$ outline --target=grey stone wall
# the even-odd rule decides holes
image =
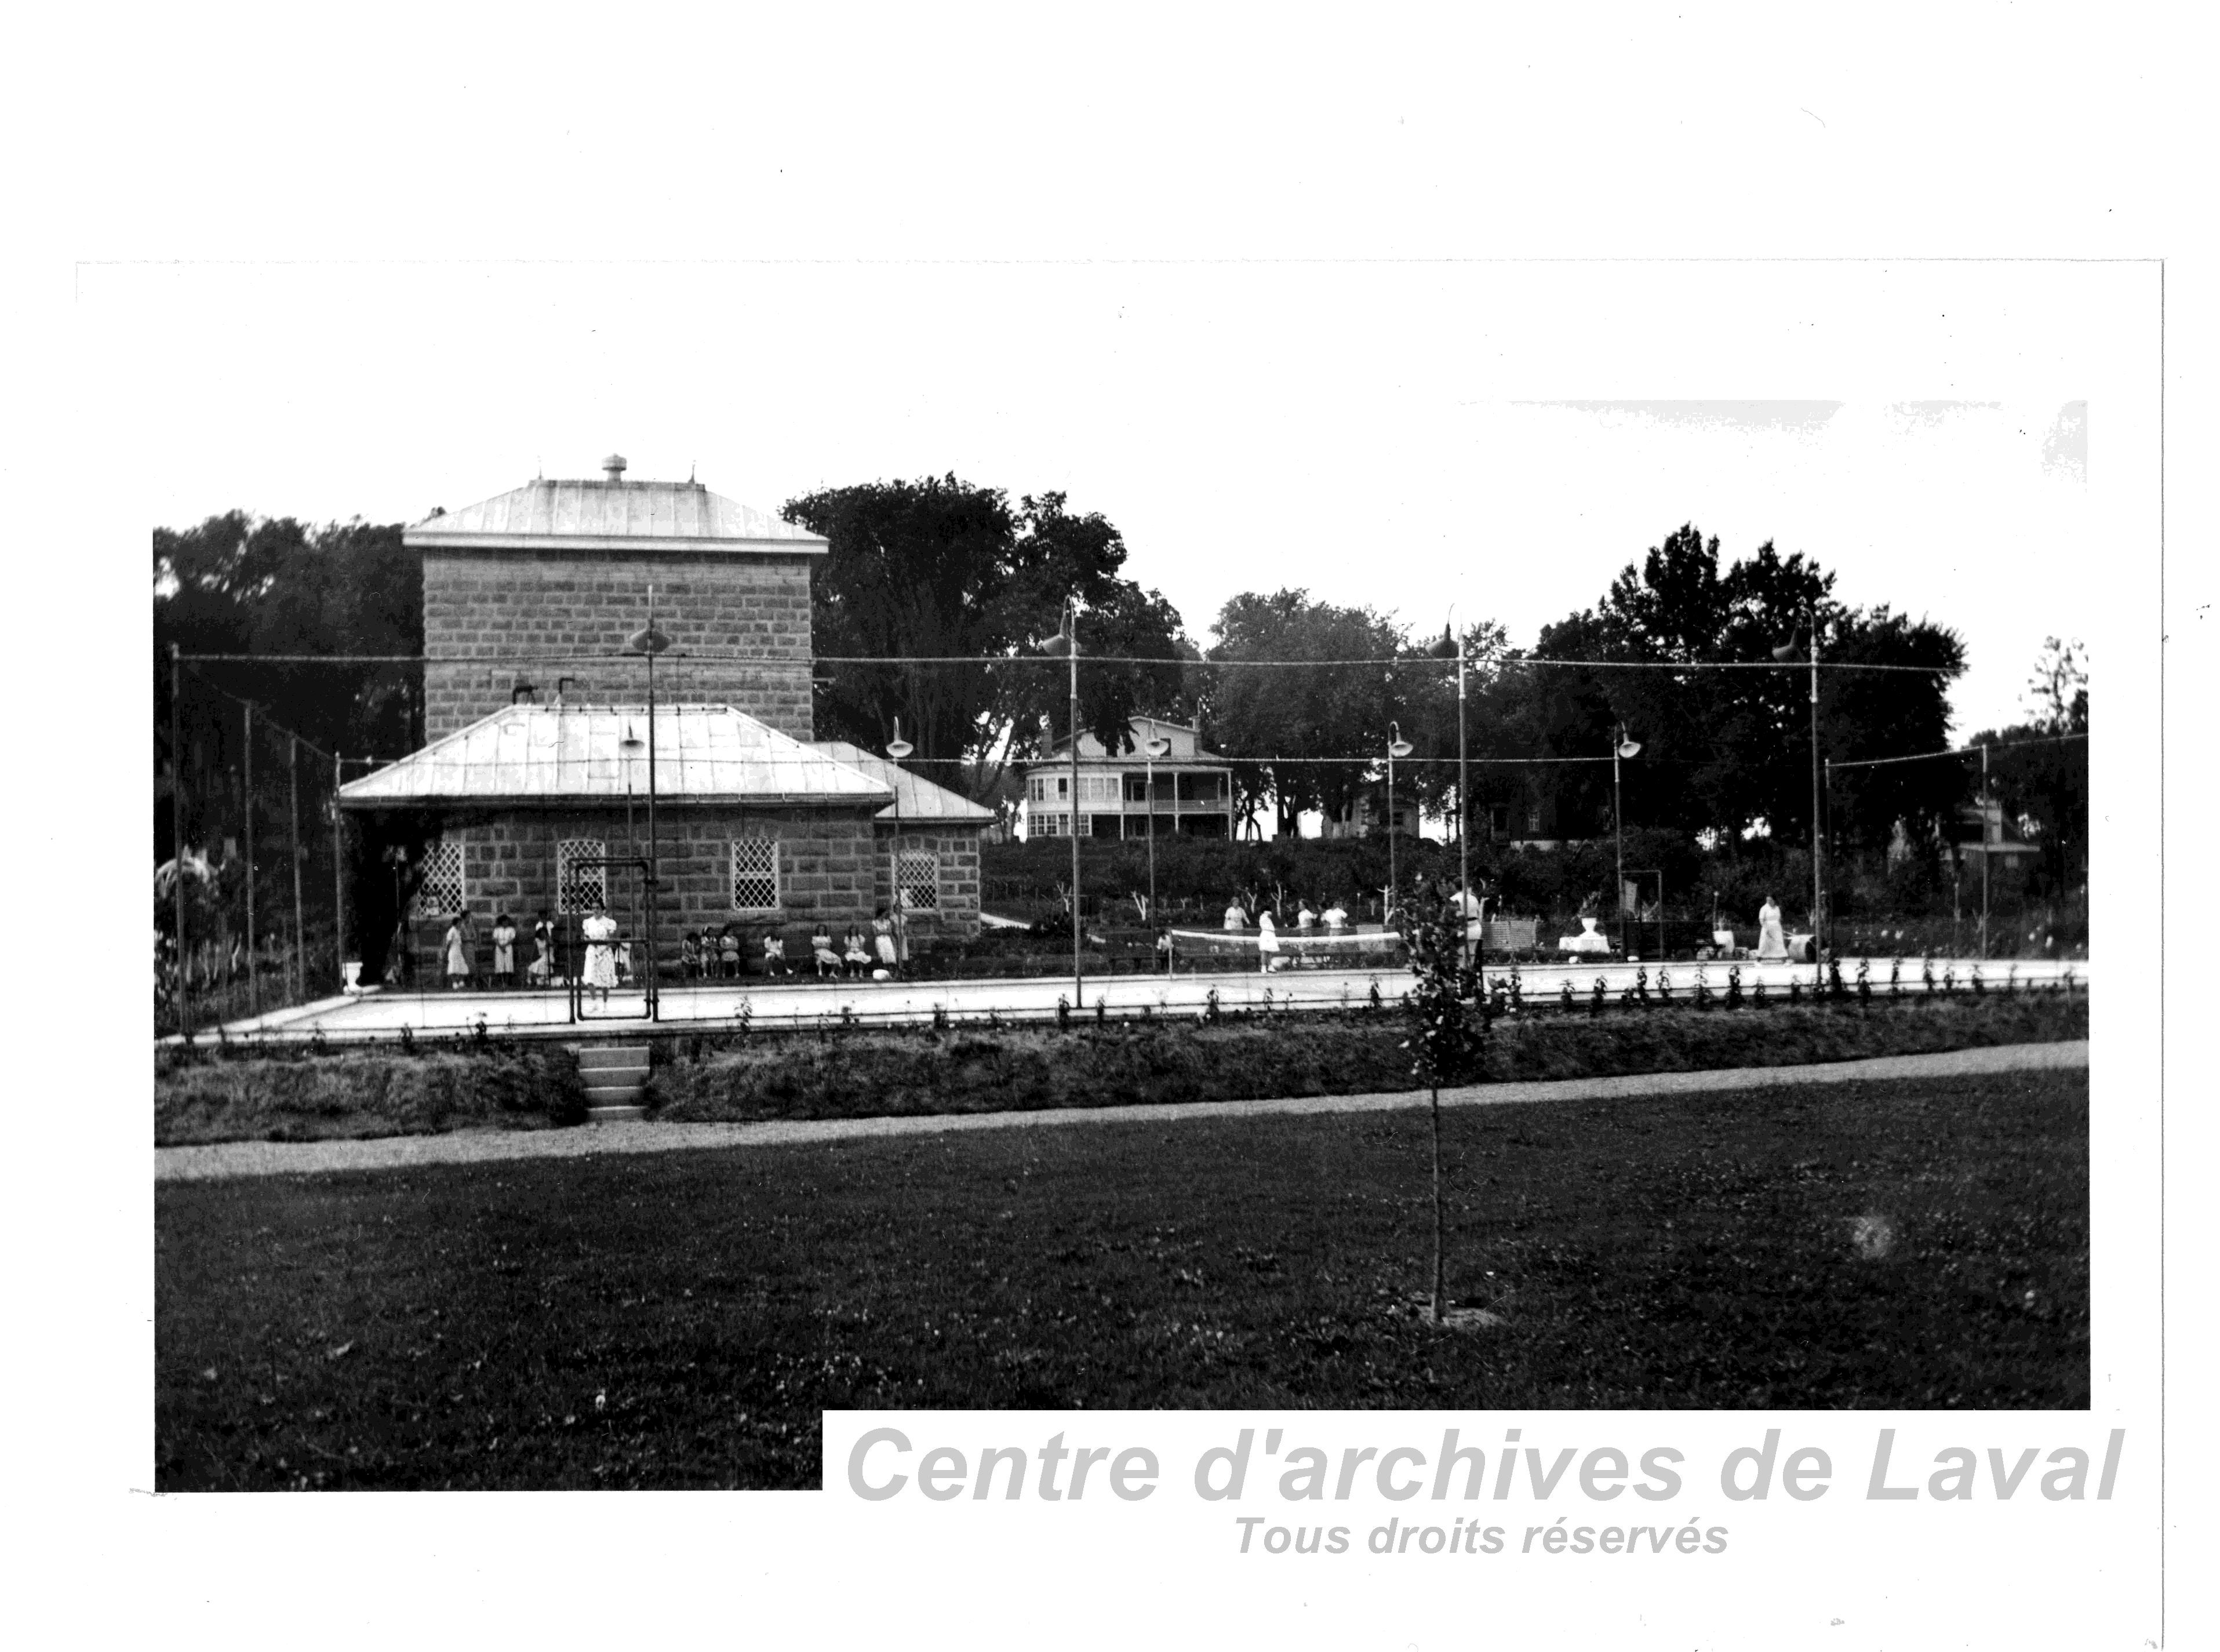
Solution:
[[[674,639],[673,653],[658,663],[658,700],[731,704],[800,740],[813,738],[810,668],[809,556],[776,554],[691,554],[617,551],[440,550],[423,552],[427,738],[434,741],[508,704],[519,681],[533,683],[541,704],[552,702],[559,677],[574,678],[566,693],[574,703],[640,703],[645,697],[645,668],[639,662],[593,658],[617,650],[645,622],[649,585],[654,586],[658,625]],[[675,658],[689,649],[740,655],[724,660]]]

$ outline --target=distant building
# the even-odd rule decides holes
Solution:
[[[1067,739],[1057,742],[1053,755],[1023,770],[1023,832],[1027,839],[1073,834],[1100,838],[1145,838],[1153,827],[1157,836],[1184,835],[1224,838],[1233,835],[1232,773],[1225,758],[1201,749],[1194,726],[1157,718],[1137,718],[1129,726],[1130,751],[1113,754],[1092,732],[1080,735],[1078,755],[1079,796],[1075,806],[1070,747]],[[1151,795],[1145,743],[1155,738],[1168,742],[1167,754],[1153,763],[1154,795]]]
[[[812,741],[809,570],[827,541],[709,492],[698,483],[627,482],[614,456],[600,481],[541,481],[408,528],[402,542],[423,553],[427,747],[343,787],[340,803],[389,846],[420,845],[397,881],[413,888],[411,940],[424,947],[454,913],[471,913],[482,936],[496,913],[571,920],[603,910],[645,930],[644,888],[637,867],[595,865],[648,858],[649,720],[643,659],[625,651],[650,611],[674,645],[658,661],[652,734],[661,881],[655,926],[667,966],[684,931],[735,926],[800,938],[900,909],[911,938],[976,933],[979,898],[978,845],[994,813],[851,745]]]
[[[1383,836],[1388,828],[1388,802],[1384,783],[1362,793],[1337,816],[1325,816],[1321,821],[1320,837],[1331,839]],[[1419,836],[1421,825],[1421,811],[1415,799],[1400,795],[1394,804],[1394,830],[1398,835]]]

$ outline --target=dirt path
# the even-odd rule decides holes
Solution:
[[[157,1181],[403,1168],[449,1163],[832,1142],[856,1138],[964,1131],[1397,1110],[1425,1106],[1424,1093],[1400,1091],[1332,1096],[836,1120],[713,1124],[631,1123],[539,1131],[486,1131],[315,1143],[250,1142],[156,1149],[154,1170]],[[1459,1107],[1600,1100],[1867,1080],[1924,1079],[2026,1069],[2086,1068],[2090,1057],[2087,1041],[2011,1045],[1821,1064],[1504,1083],[1444,1091],[1444,1106]]]

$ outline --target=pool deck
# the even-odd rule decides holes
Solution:
[[[388,988],[324,999],[227,1025],[224,1038],[254,1043],[390,1041],[406,1031],[413,1038],[470,1037],[483,1025],[488,1036],[588,1039],[636,1036],[654,1029],[811,1028],[844,1025],[901,1025],[930,1023],[938,1013],[951,1022],[1050,1021],[1072,996],[1073,981],[1061,976],[932,981],[754,979],[664,988],[656,1023],[648,1021],[641,992],[617,992],[574,1020],[567,991],[419,991]],[[1408,971],[1385,965],[1370,969],[1086,976],[1077,1013],[1117,1019],[1203,1016],[1213,992],[1221,1010],[1301,1011],[1363,1007],[1375,991],[1391,1004],[1408,988]],[[1667,985],[1673,1002],[1693,1002],[1699,975],[1717,1002],[1727,990],[1729,969],[1737,969],[1746,995],[1762,984],[1769,998],[1785,999],[1793,982],[1810,993],[1820,972],[1809,963],[1713,961],[1706,963],[1555,963],[1518,966],[1518,978],[1526,1002],[1561,1003],[1567,986],[1583,1006],[1600,980],[1610,999],[1634,988],[1640,970],[1653,998]],[[1986,990],[2083,989],[2091,977],[2088,960],[1936,960],[1932,963],[1938,986],[1947,970],[1958,992],[1967,991],[1976,969]],[[1908,997],[1925,991],[1918,960],[1904,960],[1898,987]],[[1873,995],[1889,996],[1889,958],[1868,960]],[[1843,977],[1855,992],[1859,959],[1843,959]],[[1490,965],[1490,983],[1510,974],[1505,966]]]

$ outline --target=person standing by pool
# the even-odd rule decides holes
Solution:
[[[1758,914],[1760,932],[1757,957],[1762,960],[1787,960],[1787,948],[1783,931],[1781,913],[1773,895],[1768,894]]]
[[[518,932],[514,922],[506,912],[498,913],[492,932],[494,949],[492,972],[496,982],[502,987],[512,988],[515,986],[515,944]]]
[[[444,939],[445,965],[448,987],[452,991],[468,986],[471,974],[466,913],[458,913],[451,923]]]
[[[1258,917],[1258,946],[1261,970],[1269,972],[1281,967],[1283,961],[1281,956],[1273,913],[1268,908],[1260,912]]]
[[[879,907],[871,925],[879,967],[890,977],[898,970],[899,957],[895,942],[895,926],[885,907]]]
[[[587,945],[584,974],[584,985],[599,994],[604,1004],[616,984],[617,950],[614,941],[619,931],[615,920],[604,912],[596,912],[587,916],[581,926]]]
[[[532,935],[533,956],[527,963],[526,969],[527,984],[535,987],[545,987],[549,983],[553,954],[555,932],[550,915],[544,912],[534,921]]]

